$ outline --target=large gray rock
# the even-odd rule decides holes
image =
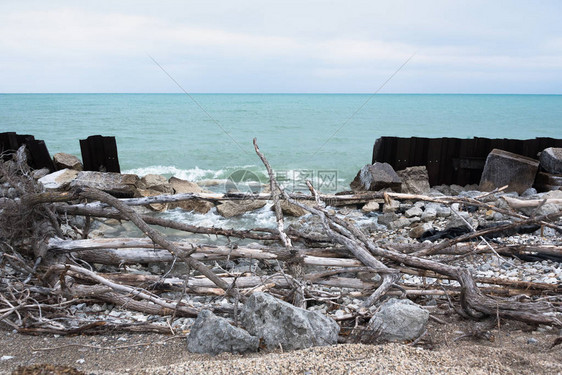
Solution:
[[[402,179],[401,191],[404,193],[415,194],[428,194],[430,190],[429,176],[428,175],[427,168],[424,166],[415,166],[413,167],[409,167],[403,170],[396,172],[398,176]]]
[[[400,192],[401,188],[402,180],[394,170],[390,164],[386,163],[375,162],[373,165],[365,165],[358,173],[350,185],[351,189],[355,191],[376,191],[389,188],[396,192]]]
[[[42,177],[38,180],[46,189],[51,190],[59,190],[67,188],[70,184],[77,176],[79,172],[75,170],[69,169],[63,169],[58,171],[48,174]]]
[[[147,190],[151,190],[160,192],[160,194],[173,194],[174,190],[165,177],[161,175],[155,174],[149,174],[142,177],[138,185],[140,188]]]
[[[535,182],[535,186],[539,192],[544,192],[549,191],[562,190],[562,174],[553,174],[539,171],[536,178]]]
[[[79,173],[76,179],[72,181],[70,187],[92,187],[106,192],[117,197],[129,197],[138,196],[137,185],[139,181],[139,176],[132,174],[124,174],[107,172],[84,171]]]
[[[241,312],[241,322],[245,329],[251,334],[258,337],[268,349],[278,349],[280,344],[284,350],[302,349],[314,346],[336,345],[340,327],[334,320],[318,312],[301,309],[267,294],[259,292],[252,294],[245,304]]]
[[[380,205],[377,201],[373,200],[371,200],[364,205],[361,210],[365,213],[369,213],[379,211],[380,207]]]
[[[247,332],[230,324],[226,319],[217,316],[208,310],[202,310],[199,314],[192,327],[189,335],[187,338],[187,347],[190,352],[216,355],[223,352],[238,353],[254,352],[258,350],[259,344],[258,338],[252,336]]]
[[[66,169],[70,169],[78,171],[83,171],[83,166],[80,160],[75,156],[70,154],[64,153],[58,153],[53,156],[53,161],[57,170]]]
[[[280,203],[283,214],[286,216],[298,217],[303,216],[308,214],[310,213],[306,210],[296,205],[290,203],[284,200],[280,202]],[[275,206],[271,206],[271,210],[275,210]]]
[[[241,215],[247,212],[255,210],[263,207],[266,205],[266,201],[260,200],[243,200],[239,201],[227,201],[218,205],[217,206],[217,212],[222,216],[228,218]]]
[[[368,327],[378,333],[378,337],[381,341],[392,342],[401,342],[414,340],[420,336],[425,330],[429,316],[429,312],[411,301],[406,299],[402,300],[400,299],[392,298],[381,305],[379,309],[374,315],[369,322]]]
[[[194,211],[199,213],[204,214],[210,211],[215,205],[211,202],[198,199],[193,199],[184,201],[171,203],[169,209],[180,208],[187,211]],[[185,180],[180,179],[175,177],[171,177],[168,181],[173,190],[175,194],[198,193],[203,193],[208,192],[195,183]]]
[[[533,185],[538,170],[539,162],[530,158],[498,149],[494,149],[488,155],[481,178],[480,185],[480,190],[485,191],[490,191],[494,189],[508,185],[507,191],[515,191],[520,194],[522,193]]]
[[[553,174],[562,174],[562,148],[549,147],[542,151],[539,158],[540,166],[547,172]]]

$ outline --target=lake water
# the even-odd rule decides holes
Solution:
[[[562,95],[471,95],[379,94],[375,95],[353,94],[195,94],[192,98],[184,94],[0,94],[0,131],[13,131],[45,140],[51,154],[65,152],[80,156],[79,139],[96,134],[116,137],[122,171],[130,171],[138,174],[161,173],[191,180],[224,179],[237,169],[248,169],[263,177],[264,168],[253,150],[252,140],[255,136],[274,169],[289,178],[298,174],[316,178],[324,173],[337,176],[339,190],[345,189],[361,167],[370,162],[373,143],[379,136],[468,137],[515,138],[562,137]]]

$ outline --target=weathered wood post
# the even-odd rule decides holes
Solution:
[[[117,147],[115,137],[109,136],[93,135],[84,140],[80,140],[80,144],[84,169],[86,171],[92,171],[113,172],[120,173],[120,167],[118,157]]]

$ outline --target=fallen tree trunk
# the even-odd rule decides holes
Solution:
[[[86,189],[79,194],[85,198],[95,199],[111,205],[122,213],[126,217],[134,223],[137,227],[157,244],[168,250],[173,256],[177,256],[194,269],[200,272],[212,281],[219,287],[237,299],[242,298],[236,289],[231,287],[219,278],[208,268],[200,262],[190,257],[192,251],[186,251],[179,248],[165,238],[161,233],[147,225],[137,213],[131,208],[125,205],[115,198],[106,193],[92,189]]]
[[[444,264],[431,260],[406,254],[389,249],[384,249],[378,246],[355,228],[343,220],[329,214],[319,205],[310,207],[290,198],[287,194],[283,192],[286,200],[320,217],[329,235],[336,241],[344,245],[359,259],[365,264],[369,265],[365,260],[371,259],[363,257],[363,249],[367,248],[372,255],[380,257],[415,268],[428,270],[451,277],[460,283],[461,289],[461,306],[465,314],[469,317],[479,319],[487,315],[503,317],[533,323],[562,326],[562,322],[556,314],[556,309],[551,305],[545,302],[533,302],[525,303],[508,301],[484,295],[477,286],[469,271],[465,269]],[[402,194],[397,196],[412,199],[425,199],[420,196]],[[318,196],[310,184],[310,188],[318,203]],[[477,201],[473,200],[479,205],[484,205]],[[383,290],[384,282],[379,289]]]

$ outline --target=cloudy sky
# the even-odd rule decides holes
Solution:
[[[409,58],[416,54],[380,91],[388,93],[545,93],[562,94],[562,1],[501,1],[497,0],[443,1],[408,0],[282,1],[237,0],[165,1],[16,1],[0,0],[0,92],[179,92],[178,88],[150,58],[149,54],[190,93],[248,92],[320,92],[373,93]]]

